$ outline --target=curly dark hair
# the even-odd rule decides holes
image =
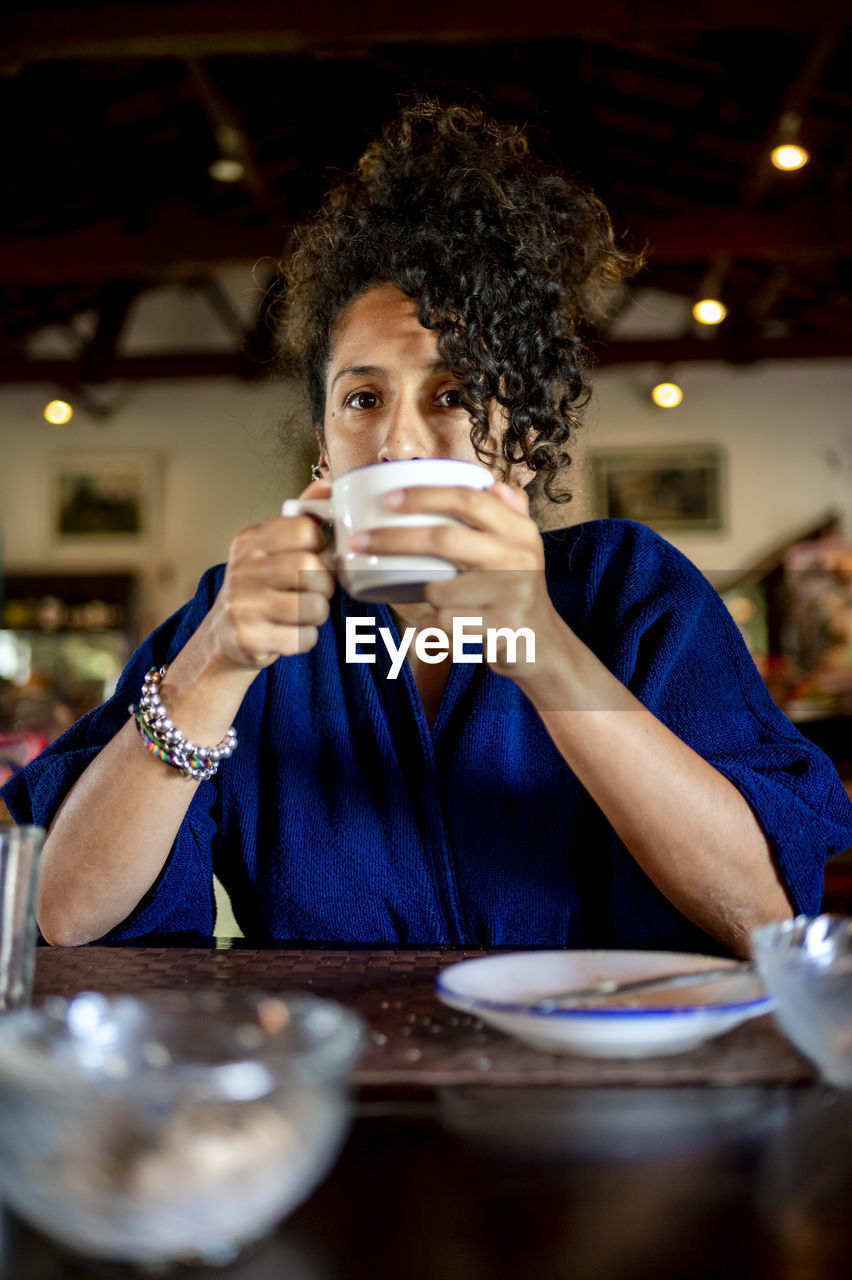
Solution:
[[[325,408],[325,379],[337,322],[350,303],[376,285],[391,284],[416,301],[419,323],[438,332],[438,351],[462,386],[462,403],[471,416],[471,440],[478,457],[507,473],[511,463],[523,462],[536,473],[548,498],[563,502],[571,496],[555,483],[571,459],[567,448],[589,398],[588,351],[581,334],[606,288],[635,270],[638,258],[617,248],[607,210],[585,183],[531,156],[524,131],[489,120],[477,106],[442,106],[427,98],[410,101],[362,156],[354,173],[332,185],[317,216],[294,231],[283,268],[285,282],[283,329],[288,365],[305,379],[313,421],[321,427]],[[503,406],[505,423],[499,452],[488,449],[489,401]]]

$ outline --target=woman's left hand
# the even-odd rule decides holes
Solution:
[[[432,611],[417,619],[419,628],[436,626],[451,637],[454,617],[481,618],[481,630],[507,628],[514,632],[526,627],[535,635],[535,662],[528,661],[529,647],[520,636],[513,659],[504,638],[497,638],[496,656],[488,665],[520,683],[535,676],[541,678],[549,656],[555,657],[560,636],[567,629],[552,605],[545,580],[543,544],[538,527],[529,515],[529,501],[523,490],[499,480],[487,489],[425,486],[392,492],[384,498],[389,510],[402,514],[428,513],[451,516],[458,523],[420,527],[385,527],[354,535],[351,549],[378,555],[402,554],[433,555],[451,562],[460,570],[456,578],[428,583],[424,592]],[[476,629],[470,624],[465,629],[470,633]]]

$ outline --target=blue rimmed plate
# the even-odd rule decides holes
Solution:
[[[560,992],[602,983],[621,983],[726,967],[725,960],[700,954],[634,951],[552,951],[499,954],[460,962],[444,968],[437,980],[437,995],[445,1003],[541,1050],[591,1057],[645,1057],[685,1052],[771,1009],[771,1002],[759,978],[730,960],[731,976],[674,990],[610,997],[597,1004],[585,1002],[579,1008],[537,1007]]]

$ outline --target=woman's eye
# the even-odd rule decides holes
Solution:
[[[375,408],[379,404],[379,399],[375,392],[361,390],[351,393],[346,399],[345,403],[347,407],[353,407],[357,409],[366,410]]]
[[[438,403],[443,407],[452,408],[460,407],[461,403],[461,389],[457,387],[452,387],[440,392],[437,398]]]

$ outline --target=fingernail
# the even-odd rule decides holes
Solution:
[[[357,551],[365,551],[369,549],[370,535],[365,532],[359,532],[352,535],[350,539],[350,549]]]
[[[396,490],[386,494],[384,498],[384,503],[387,507],[396,509],[401,507],[404,502],[404,490]]]

